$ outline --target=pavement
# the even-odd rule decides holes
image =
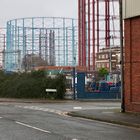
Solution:
[[[87,119],[95,120],[104,122],[116,124],[123,125],[131,127],[140,128],[140,113],[122,113],[120,109],[111,109],[107,107],[104,107],[104,109],[98,108],[98,107],[94,109],[92,109],[78,110],[70,112],[67,113],[67,115],[75,117],[81,117]],[[57,100],[49,100],[43,99],[45,100],[33,99],[12,99],[0,98],[0,102],[13,102],[30,103],[65,103],[72,102],[70,103],[79,102],[83,102],[85,101],[81,101]],[[92,102],[94,102],[93,100]]]
[[[62,103],[71,102],[71,100],[55,100],[41,99],[24,99],[10,98],[0,98],[0,102],[9,102],[13,103],[11,102],[16,103]]]
[[[123,125],[131,127],[140,128],[140,113],[123,113],[119,110],[121,109],[106,109],[108,108],[104,109],[85,110],[70,112],[67,114],[74,117],[80,117],[84,118],[89,119],[100,121],[110,123],[121,125]]]

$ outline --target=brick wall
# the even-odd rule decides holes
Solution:
[[[140,16],[138,17],[127,19],[125,21],[125,55],[124,78],[125,97],[125,105],[126,111],[133,112],[140,112]]]

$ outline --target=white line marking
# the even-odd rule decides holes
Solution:
[[[17,124],[28,127],[29,128],[30,128],[43,132],[51,134],[50,133],[52,132],[38,128],[27,124],[16,121]]]
[[[60,110],[56,110],[48,108],[43,108],[35,106],[14,106],[17,107],[27,109],[35,110],[47,112],[55,113],[59,115],[64,116],[71,117],[66,114],[69,112],[65,112]]]
[[[101,112],[104,114],[113,114],[115,112]]]
[[[82,107],[73,107],[73,109],[78,110],[78,109],[82,109]]]

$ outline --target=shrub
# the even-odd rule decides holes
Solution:
[[[100,77],[103,78],[105,78],[106,75],[108,75],[108,70],[106,68],[102,68],[98,70],[100,71],[98,72]]]
[[[30,73],[23,73],[17,74],[18,73],[7,74],[3,73],[5,72],[0,71],[0,97],[20,98],[49,98],[58,99],[62,99],[64,98],[65,90],[65,77],[62,75],[55,76],[57,77],[53,79],[47,76],[46,76],[44,71],[34,71]],[[47,88],[52,88],[57,89],[57,93],[53,95],[54,97],[47,96],[45,89]]]

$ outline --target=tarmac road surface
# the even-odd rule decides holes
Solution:
[[[88,120],[80,118],[75,118],[71,117],[66,114],[69,111],[75,110],[79,110],[85,107],[86,108],[100,108],[98,107],[110,108],[114,107],[115,108],[119,108],[120,104],[114,103],[114,106],[107,103],[96,103],[98,104],[92,103],[84,103],[86,102],[81,103],[79,102],[75,103],[71,102],[67,103],[47,103],[43,104],[39,103],[10,103],[6,102],[8,103],[0,103],[0,140],[125,140],[123,139],[130,140],[139,140],[140,138],[140,130],[138,129],[131,128],[124,126],[115,125],[96,121]]]

